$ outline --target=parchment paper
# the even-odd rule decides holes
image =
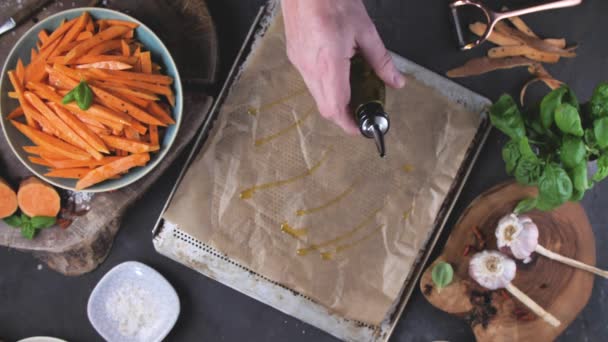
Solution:
[[[264,36],[257,43],[225,102],[208,142],[189,169],[164,217],[184,231],[215,248],[245,267],[306,296],[344,317],[373,325],[379,324],[392,306],[432,228],[437,213],[452,183],[480,122],[479,113],[472,113],[410,77],[407,87],[398,91],[387,89],[386,109],[391,116],[391,129],[387,137],[387,158],[380,158],[372,141],[361,137],[349,137],[319,116],[301,78],[286,57],[282,18],[278,14]],[[284,222],[299,230],[300,236],[295,237],[280,230]],[[241,193],[258,185],[250,199],[240,199]],[[298,255],[297,250],[315,245],[322,245],[304,255]],[[324,207],[309,214],[298,217],[297,210]]]

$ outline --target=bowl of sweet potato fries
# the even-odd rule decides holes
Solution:
[[[79,8],[65,11],[46,18],[35,25],[20,39],[9,54],[0,77],[0,111],[2,127],[6,140],[20,161],[34,174],[55,186],[74,191],[101,192],[119,189],[139,180],[154,168],[168,152],[177,135],[181,121],[183,101],[181,83],[177,68],[169,52],[159,38],[147,27],[132,17],[116,11],[98,8]]]

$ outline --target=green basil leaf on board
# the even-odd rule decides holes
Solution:
[[[595,138],[599,147],[603,149],[608,148],[608,117],[604,117],[594,121],[594,132]]]
[[[54,217],[38,216],[31,218],[31,222],[34,228],[39,229],[47,228],[53,226],[56,222],[56,218]]]
[[[580,116],[578,111],[575,107],[570,104],[565,103],[558,106],[555,112],[555,122],[557,126],[562,132],[576,136],[581,137],[584,135]]]
[[[21,227],[22,221],[18,214],[14,214],[16,215],[13,215],[4,219],[4,222],[7,224],[12,227],[17,228]]]
[[[535,198],[527,198],[519,202],[514,210],[514,213],[518,215],[523,214],[532,210],[535,208],[538,202],[538,198],[534,197]]]
[[[29,223],[25,223],[21,228],[21,234],[24,238],[29,239],[33,239],[36,233],[36,228],[34,228],[32,224],[28,222]]]
[[[581,138],[576,137],[568,135],[563,137],[562,144],[560,148],[560,159],[562,163],[565,167],[570,169],[574,168],[585,160],[587,151],[583,142]]]
[[[525,129],[523,117],[514,100],[510,95],[501,95],[499,100],[490,107],[490,118],[493,125],[502,132],[513,139],[518,139],[525,136]]]
[[[591,116],[594,118],[608,117],[608,83],[601,83],[595,88],[594,92],[590,101],[590,106]]]
[[[515,170],[515,177],[517,181],[521,184],[528,185],[534,185],[537,183],[543,172],[543,165],[541,161],[536,157],[522,156],[519,161]]]
[[[573,193],[571,201],[581,201],[585,193],[589,188],[589,181],[588,179],[587,164],[585,160],[578,165],[569,171],[569,174],[573,184]]]
[[[546,166],[542,175],[538,181],[538,185],[539,193],[537,207],[538,209],[546,211],[556,208],[567,202],[572,197],[573,189],[573,185],[571,180],[566,171],[557,164],[551,163]]]
[[[518,142],[514,140],[510,140],[502,149],[502,156],[506,166],[506,172],[510,175],[512,175],[521,157],[521,155]]]
[[[593,177],[593,181],[598,182],[602,181],[608,177],[608,154],[603,154],[597,161],[597,170]]]
[[[440,289],[447,287],[453,280],[453,276],[454,272],[452,267],[449,263],[445,262],[439,262],[433,267],[432,272],[432,279],[436,287]]]

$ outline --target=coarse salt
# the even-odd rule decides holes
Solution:
[[[155,297],[147,290],[135,284],[130,283],[126,283],[118,287],[114,292],[110,294],[106,303],[106,310],[110,319],[116,322],[118,326],[118,330],[121,335],[139,340],[150,340],[150,332],[155,331],[154,327],[161,323],[158,314],[158,303],[149,300]]]

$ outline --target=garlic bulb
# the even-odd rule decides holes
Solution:
[[[517,259],[521,260],[525,263],[529,263],[531,254],[537,250],[539,233],[538,228],[532,220],[526,216],[518,216],[514,214],[509,214],[501,219],[495,232],[498,248],[502,251],[512,255]]]
[[[469,275],[478,283],[482,286],[490,290],[494,290],[504,288],[514,279],[516,272],[516,266],[514,261],[498,251],[484,251],[474,255],[470,261],[469,268]]]

